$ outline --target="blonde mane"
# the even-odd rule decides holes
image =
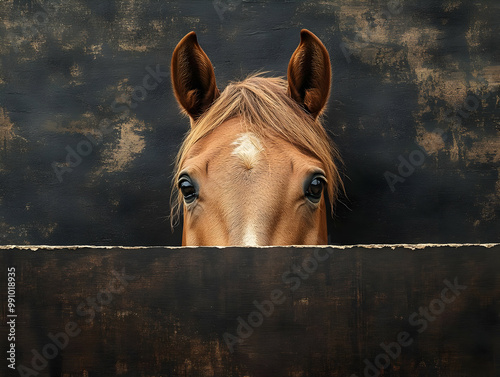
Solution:
[[[333,210],[333,205],[337,197],[339,189],[343,185],[336,162],[341,162],[340,156],[334,145],[320,121],[307,114],[299,104],[287,95],[287,81],[282,78],[266,78],[258,74],[251,76],[240,82],[231,82],[208,110],[194,123],[191,130],[185,138],[179,151],[175,162],[171,202],[171,219],[173,225],[178,218],[183,201],[182,194],[176,193],[179,174],[190,150],[197,142],[212,132],[223,123],[233,118],[240,117],[249,131],[264,138],[269,137],[278,137],[298,148],[301,152],[313,156],[322,162],[324,166],[327,180],[327,193]]]

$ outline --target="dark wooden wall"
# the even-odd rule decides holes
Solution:
[[[7,267],[16,268],[16,366],[30,367],[35,354],[49,351],[47,344],[55,344],[49,334],[56,335],[65,346],[45,367],[39,362],[38,376],[92,377],[228,376],[280,377],[285,376],[374,376],[377,372],[371,369],[365,373],[363,368],[371,363],[385,365],[386,354],[392,352],[391,363],[380,375],[394,377],[494,377],[499,375],[500,317],[500,247],[481,246],[406,248],[342,248],[194,249],[118,249],[4,250],[0,251],[0,283],[6,287]],[[253,301],[261,304],[274,298],[276,302],[271,313],[269,303],[262,310],[270,315],[249,319],[255,321],[253,333],[231,351],[224,339],[225,333],[237,336],[238,317],[248,322],[249,315],[258,310]],[[6,289],[1,289],[0,346],[5,357],[7,333]],[[5,359],[2,355],[0,376],[20,376],[5,367]],[[380,343],[388,345],[399,340],[405,345],[384,351]],[[61,334],[69,325],[70,333],[79,333],[65,341]],[[121,284],[115,274],[125,275]]]
[[[214,64],[220,86],[262,69],[273,75],[285,75],[288,61],[298,43],[300,28],[312,29],[324,42],[332,56],[334,79],[326,120],[344,158],[347,193],[330,224],[332,244],[413,242],[495,242],[499,240],[500,179],[499,108],[500,60],[499,6],[496,0],[476,2],[455,0],[391,1],[255,1],[251,0],[185,1],[133,0],[117,1],[7,0],[0,2],[0,244],[176,245],[180,243],[180,228],[171,234],[167,217],[172,161],[189,123],[181,117],[171,92],[170,79],[160,74],[158,87],[147,92],[141,89],[148,68],[168,73],[171,52],[182,36],[193,29]],[[58,179],[52,166],[71,168]],[[397,172],[401,161],[413,161],[414,165]],[[69,152],[78,150],[87,156],[67,158]],[[392,190],[386,179],[398,179]],[[88,133],[98,145],[89,144]],[[108,131],[100,138],[103,124]]]

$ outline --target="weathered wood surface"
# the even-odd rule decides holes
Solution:
[[[171,52],[182,36],[194,29],[214,65],[220,86],[258,70],[268,70],[274,75],[285,75],[288,61],[298,43],[300,28],[309,28],[322,39],[333,57],[333,92],[326,119],[345,160],[347,196],[338,207],[335,220],[331,224],[331,243],[462,242],[498,242],[500,199],[499,152],[500,6],[497,0],[482,1],[440,0],[404,1],[367,0],[305,1],[232,0],[212,1],[87,0],[5,0],[0,2],[0,244],[179,245],[180,228],[172,235],[168,230],[170,176],[173,158],[189,123],[181,117],[171,91],[168,73]],[[76,152],[81,141],[80,150],[85,156],[68,158],[73,171],[62,174],[62,182],[56,177],[51,163],[65,163],[69,149]],[[159,66],[158,82],[148,81],[151,90],[144,90],[144,78]],[[392,193],[384,175],[388,172],[399,176]],[[109,131],[100,140],[102,119],[109,119]],[[399,171],[400,158],[417,164]],[[97,142],[89,147],[87,133]]]
[[[499,245],[488,248],[483,246],[439,247],[411,250],[407,248],[353,248],[187,249],[122,249],[4,250],[0,252],[1,285],[5,287],[7,267],[16,267],[17,363],[29,367],[35,351],[42,353],[47,344],[53,344],[49,334],[59,334],[73,321],[80,331],[38,375],[74,377],[115,376],[232,376],[374,376],[375,372],[364,372],[365,360],[384,365],[384,351],[380,344],[402,341],[401,352],[393,345],[394,359],[381,375],[395,377],[493,377],[499,375],[500,249]],[[236,345],[232,354],[223,337],[227,333],[237,336],[238,316],[248,321],[249,314],[257,311],[254,301],[261,303],[274,297],[276,290],[283,293],[280,302],[244,342]],[[6,290],[1,289],[0,342],[3,351],[6,338]],[[127,275],[126,284],[121,286],[113,271]],[[1,376],[18,376],[6,368],[3,356]],[[427,307],[429,318],[417,313]],[[104,291],[120,291],[108,297]],[[445,290],[450,284],[456,286],[455,290]],[[303,266],[294,273],[294,266]]]

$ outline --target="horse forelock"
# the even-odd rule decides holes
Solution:
[[[323,164],[328,182],[327,191],[332,208],[339,190],[343,186],[337,165],[341,160],[338,152],[319,119],[315,119],[305,112],[303,108],[287,94],[287,81],[282,78],[267,78],[257,74],[249,77],[242,81],[230,83],[215,102],[211,106],[193,125],[192,129],[185,138],[177,156],[174,171],[171,208],[172,224],[178,219],[182,201],[182,195],[176,192],[176,186],[179,174],[188,155],[197,142],[231,119],[239,118],[246,130],[246,138],[240,139],[236,148],[241,147],[238,153],[249,169],[256,151],[261,147],[258,140],[264,140],[271,137],[278,138],[292,144],[302,152],[316,158]]]

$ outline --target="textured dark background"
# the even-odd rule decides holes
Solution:
[[[141,85],[148,67],[168,71],[172,50],[184,34],[194,29],[214,65],[220,86],[262,69],[273,75],[285,75],[288,60],[298,44],[300,28],[309,28],[323,40],[332,57],[334,79],[326,122],[344,158],[348,198],[343,198],[330,225],[331,243],[499,242],[500,179],[499,174],[500,150],[498,100],[500,80],[500,6],[498,1],[428,0],[393,2],[364,0],[348,1],[222,1],[217,8],[212,1],[150,1],[5,0],[0,3],[0,244],[35,244],[164,245],[180,243],[180,226],[172,235],[168,222],[171,163],[189,123],[180,116],[167,77],[140,102],[132,98],[133,89]],[[57,179],[51,164],[65,162],[68,146],[74,149],[87,133],[97,136],[100,120],[109,118],[111,131],[73,171]],[[383,173],[397,173],[400,155],[406,159],[422,146],[428,153],[422,165],[391,190]],[[127,113],[111,108],[115,100],[115,109],[132,106]],[[434,132],[439,128],[444,132],[442,137]]]
[[[260,249],[232,248],[117,250],[90,249],[40,250],[0,250],[0,265],[16,267],[16,311],[17,315],[16,365],[30,366],[34,350],[40,352],[50,342],[49,333],[56,334],[64,330],[68,322],[75,322],[82,331],[40,372],[39,377],[149,377],[172,376],[333,377],[376,376],[373,372],[364,375],[365,359],[373,363],[384,352],[380,345],[397,341],[398,333],[408,332],[413,340],[380,376],[391,377],[498,377],[500,281],[499,273],[500,251],[498,245],[494,248],[477,247],[429,247],[423,250],[381,248],[320,249],[318,256],[323,257],[330,251],[331,257],[315,265],[308,261],[315,257],[315,248],[282,248]],[[252,302],[268,300],[274,289],[282,291],[285,298],[251,335],[231,353],[225,343],[224,333],[237,335],[238,317],[246,319],[256,308]],[[445,280],[455,283],[463,286],[455,300],[441,308],[436,303],[446,285]],[[431,305],[434,313],[422,333],[423,325],[410,323],[411,314]],[[133,277],[123,289],[110,297],[99,292],[108,290],[109,285],[119,289],[113,270]],[[295,272],[285,276],[300,281],[286,282],[282,277],[293,266],[307,266],[309,272],[302,281]],[[0,346],[4,351],[7,330],[4,304],[0,316]],[[2,376],[20,376],[5,367],[3,356],[0,366]],[[6,283],[6,267],[0,270],[0,280]],[[0,302],[5,303],[6,288],[0,291]],[[93,300],[95,304],[95,317],[91,320],[90,310]],[[445,297],[451,300],[454,294],[448,290]]]

